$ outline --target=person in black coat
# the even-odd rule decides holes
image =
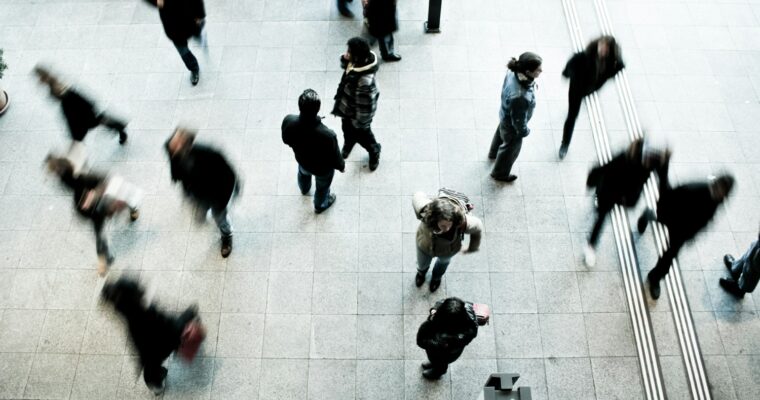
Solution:
[[[396,6],[397,0],[363,0],[365,7],[365,13],[368,25],[368,29],[371,35],[378,39],[381,56],[384,61],[401,61],[401,56],[395,53],[393,33],[398,30],[398,23]]]
[[[166,35],[173,43],[187,68],[191,73],[191,84],[196,85],[199,81],[199,65],[197,60],[188,47],[188,40],[193,37],[200,41],[203,46],[206,47],[206,41],[203,30],[205,23],[206,14],[203,0],[144,0],[159,9],[159,15]]]
[[[631,208],[636,205],[646,182],[652,172],[657,172],[658,176],[667,176],[670,150],[659,151],[647,147],[643,139],[638,139],[631,143],[627,150],[617,155],[604,165],[594,167],[589,173],[587,180],[587,188],[596,188],[596,206],[597,216],[584,251],[585,261],[588,266],[593,266],[595,262],[595,250],[604,220],[616,204]]]
[[[566,155],[573,133],[575,123],[580,110],[583,98],[600,89],[606,81],[614,76],[625,67],[622,59],[621,50],[613,36],[603,36],[591,42],[583,52],[576,53],[567,63],[561,75],[570,79],[568,114],[564,125],[562,142],[559,152],[559,158],[563,160]]]
[[[690,183],[673,188],[669,185],[667,175],[660,176],[660,197],[657,204],[657,215],[651,210],[645,211],[638,220],[637,226],[639,233],[644,233],[649,221],[656,220],[668,228],[669,240],[669,247],[660,258],[657,264],[649,273],[647,279],[649,283],[652,297],[656,300],[660,295],[660,286],[659,282],[668,272],[672,262],[685,242],[691,239],[711,221],[717,210],[730,193],[734,184],[734,178],[730,175],[725,174],[718,177],[710,177],[707,182]]]
[[[66,120],[72,140],[82,142],[89,131],[97,126],[102,125],[116,132],[119,136],[119,143],[123,145],[127,141],[126,122],[107,114],[103,111],[97,111],[92,101],[59,79],[49,70],[45,67],[38,65],[33,68],[40,82],[48,86],[51,96],[60,101],[62,111]]]
[[[433,380],[440,378],[448,370],[448,365],[457,360],[465,348],[477,335],[478,326],[476,317],[471,304],[467,303],[456,297],[451,297],[436,303],[434,307],[430,309],[430,315],[420,327],[417,334],[417,345],[426,351],[429,361],[422,364],[424,378]]]
[[[139,357],[140,364],[144,371],[144,380],[146,384],[156,395],[160,395],[165,387],[165,381],[168,371],[162,364],[170,355],[180,347],[184,330],[187,324],[198,318],[198,311],[197,306],[191,306],[178,316],[172,316],[160,310],[154,305],[144,305],[145,292],[138,282],[121,276],[117,281],[105,283],[101,293],[102,299],[113,306],[117,312],[125,319],[129,332],[129,336]]]
[[[232,227],[228,211],[231,200],[238,192],[238,182],[235,172],[222,154],[217,150],[204,145],[195,144],[195,134],[183,128],[177,128],[166,143],[165,147],[170,160],[172,182],[181,182],[186,195],[194,201],[198,208],[199,215],[204,219],[209,209],[222,235],[221,255],[226,258],[232,251]]]
[[[313,89],[306,89],[301,95],[298,102],[300,115],[287,115],[282,122],[282,141],[292,148],[299,166],[298,171],[298,185],[303,195],[309,192],[313,175],[316,181],[316,190],[314,196],[315,213],[321,213],[332,205],[337,197],[329,192],[335,169],[341,172],[345,172],[345,161],[341,155],[337,140],[336,134],[322,123],[321,118],[318,114],[321,104],[318,94]]]

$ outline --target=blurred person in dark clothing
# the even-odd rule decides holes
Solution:
[[[436,303],[434,307],[430,309],[430,313],[427,319],[420,327],[417,334],[417,345],[426,351],[429,361],[422,364],[424,378],[432,380],[439,379],[447,370],[449,365],[458,359],[467,345],[477,336],[478,325],[476,316],[471,304],[466,303],[459,298],[451,297]]]
[[[358,143],[369,152],[369,168],[372,172],[378,167],[381,148],[371,129],[371,124],[376,111],[379,94],[376,84],[376,74],[378,70],[378,63],[376,55],[370,49],[367,41],[356,36],[348,41],[346,53],[341,56],[340,60],[341,66],[344,70],[338,89],[334,98],[335,102],[332,114],[342,118],[342,128],[344,135],[344,143],[341,153],[344,159],[348,158],[354,146]]]
[[[616,204],[626,207],[634,207],[638,201],[648,178],[652,172],[657,172],[658,176],[667,176],[670,150],[661,151],[647,147],[643,139],[638,139],[631,143],[626,151],[621,152],[604,165],[594,167],[589,173],[587,180],[587,188],[596,188],[596,206],[597,216],[584,251],[585,265],[594,266],[595,262],[595,249],[606,217]]]
[[[580,111],[583,98],[600,89],[607,80],[613,77],[625,67],[622,58],[622,52],[614,37],[606,35],[591,42],[583,52],[578,52],[568,61],[562,74],[566,78],[570,79],[570,83],[568,97],[569,101],[567,118],[564,124],[562,143],[559,152],[559,158],[564,159],[571,141],[576,120]]]
[[[51,96],[60,101],[61,107],[69,129],[72,140],[82,142],[89,131],[101,124],[119,134],[119,143],[123,145],[127,140],[126,127],[127,123],[104,112],[96,110],[93,102],[54,75],[50,70],[45,67],[38,65],[33,70],[40,82],[48,86]]]
[[[749,248],[742,257],[737,260],[730,254],[725,255],[723,261],[731,276],[730,278],[720,278],[719,283],[722,288],[738,298],[743,298],[744,294],[753,292],[757,285],[760,278],[760,233],[757,240],[751,244]]]
[[[348,2],[352,2],[354,0],[337,0],[337,7],[340,14],[346,17],[351,18],[354,16],[353,12],[349,9],[347,4]]]
[[[159,309],[153,304],[145,304],[145,291],[139,283],[129,278],[122,277],[115,281],[104,284],[101,294],[102,299],[113,306],[117,313],[125,319],[131,341],[136,349],[140,364],[143,370],[145,384],[158,396],[164,391],[166,378],[168,371],[162,364],[170,355],[181,348],[187,339],[188,324],[200,323],[197,306],[190,306],[178,316],[171,315]]]
[[[238,182],[235,172],[224,156],[216,149],[195,143],[195,133],[184,128],[178,127],[166,143],[165,148],[170,160],[172,182],[181,182],[185,194],[193,200],[197,206],[201,216],[204,220],[209,208],[222,236],[221,255],[226,258],[232,251],[232,227],[229,215],[229,209],[232,198],[238,193]]]
[[[398,0],[362,0],[365,5],[365,12],[368,25],[368,30],[373,37],[377,38],[382,59],[385,61],[401,61],[401,56],[395,53],[393,33],[398,30],[398,24],[396,4]]]
[[[298,102],[300,115],[288,115],[284,118],[281,129],[283,142],[292,148],[298,163],[298,185],[303,195],[307,194],[311,187],[313,175],[316,182],[316,188],[314,196],[314,207],[316,213],[321,213],[332,205],[337,197],[329,191],[335,170],[345,172],[345,161],[341,155],[337,140],[336,134],[322,123],[322,118],[318,114],[321,105],[321,101],[317,93],[311,89],[306,89],[299,98]]]
[[[199,65],[197,59],[190,50],[188,46],[188,40],[193,37],[197,39],[203,47],[207,47],[206,39],[204,31],[206,13],[203,0],[144,0],[157,7],[159,11],[159,15],[166,35],[173,43],[180,55],[186,67],[191,73],[191,83],[196,86],[199,81]]]
[[[707,182],[690,183],[675,187],[670,187],[667,175],[659,176],[660,182],[660,195],[657,205],[657,215],[651,210],[645,211],[638,220],[637,226],[639,233],[644,233],[649,221],[656,220],[667,227],[669,236],[669,247],[659,259],[657,264],[649,273],[647,279],[649,283],[652,297],[656,300],[660,295],[660,280],[667,274],[674,259],[685,242],[695,237],[713,218],[719,206],[723,203],[730,193],[734,184],[734,178],[730,175],[725,174],[717,177],[710,177]]]

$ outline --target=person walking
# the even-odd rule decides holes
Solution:
[[[542,72],[542,58],[535,53],[525,52],[518,59],[512,58],[507,65],[509,71],[504,80],[501,94],[500,121],[493,138],[488,156],[490,160],[495,160],[490,177],[496,180],[510,183],[518,178],[511,172],[513,165],[519,155],[523,139],[529,135],[530,131],[527,125],[532,116],[536,104],[535,97],[535,81]]]
[[[607,80],[614,76],[625,67],[622,58],[621,50],[613,36],[605,35],[591,42],[584,51],[574,54],[567,63],[562,73],[564,77],[570,79],[568,98],[568,114],[564,124],[562,141],[558,155],[560,159],[564,159],[571,141],[576,120],[578,116],[583,98],[599,90]]]
[[[185,194],[195,202],[200,217],[204,220],[209,208],[222,235],[221,240],[221,256],[227,258],[232,250],[232,226],[229,214],[230,202],[239,191],[239,185],[235,172],[224,156],[216,149],[195,143],[195,133],[184,128],[178,127],[166,143],[165,148],[170,160],[172,182],[181,182]]]
[[[760,279],[760,233],[757,240],[751,244],[749,248],[742,257],[737,260],[730,254],[726,254],[723,259],[724,263],[730,274],[730,278],[720,278],[719,283],[722,288],[739,299],[743,298],[745,293],[750,293],[754,291]]]
[[[375,76],[378,69],[378,62],[375,53],[370,50],[368,42],[362,38],[354,37],[347,42],[347,52],[340,57],[341,67],[344,71],[334,99],[335,101],[332,114],[342,118],[342,129],[344,136],[344,142],[341,154],[344,159],[348,158],[354,146],[358,143],[369,152],[369,168],[372,172],[378,167],[381,148],[371,129],[371,123],[376,110],[379,94],[376,84]]]
[[[719,205],[723,203],[730,193],[734,184],[734,178],[730,175],[725,174],[718,177],[710,177],[708,182],[691,183],[671,188],[669,184],[667,175],[660,176],[660,197],[657,204],[657,215],[651,210],[646,210],[639,219],[637,225],[639,233],[644,233],[649,221],[657,220],[668,228],[669,242],[668,248],[660,257],[656,265],[649,273],[647,277],[650,287],[650,291],[653,299],[658,299],[660,295],[660,281],[668,272],[672,262],[685,242],[690,240],[710,222],[718,209]]]
[[[307,88],[300,96],[298,102],[300,115],[288,115],[284,118],[281,129],[283,142],[292,148],[298,165],[298,177],[297,182],[302,194],[308,194],[312,183],[312,175],[316,182],[316,188],[314,196],[314,207],[317,214],[321,213],[331,206],[336,200],[336,196],[330,192],[330,186],[333,179],[335,170],[345,172],[345,161],[341,155],[337,140],[336,134],[322,123],[322,118],[318,115],[321,105],[321,101],[316,91]]]
[[[200,42],[203,47],[208,47],[204,30],[206,14],[203,0],[144,0],[158,8],[160,18],[166,35],[173,43],[187,68],[191,73],[191,84],[196,86],[200,78],[200,70],[198,62],[188,46],[188,40],[193,37]]]
[[[101,110],[96,110],[95,106],[92,101],[57,77],[46,67],[37,64],[33,70],[40,83],[48,85],[51,96],[60,101],[62,111],[68,126],[71,138],[75,142],[82,142],[90,130],[102,125],[117,133],[119,137],[119,143],[122,145],[126,143],[128,136],[126,130],[127,123]]]
[[[591,267],[595,265],[595,249],[606,217],[616,204],[630,208],[635,206],[639,199],[644,186],[652,172],[656,172],[661,177],[667,176],[670,151],[652,149],[645,145],[644,139],[637,139],[630,144],[627,149],[614,157],[604,165],[594,167],[589,173],[586,184],[588,188],[595,188],[596,219],[584,250],[584,259],[587,266]]]
[[[413,207],[417,218],[421,221],[418,227],[416,235],[417,273],[415,279],[416,286],[420,287],[424,284],[427,272],[434,257],[436,259],[430,283],[430,291],[435,292],[440,286],[442,277],[445,273],[452,258],[458,253],[472,253],[479,249],[483,227],[482,223],[477,217],[467,214],[467,210],[460,201],[442,191],[437,198],[431,200],[422,192],[415,193],[413,197]],[[465,233],[470,235],[469,246],[465,249],[461,249]]]
[[[457,297],[451,297],[446,299],[439,301],[430,309],[428,318],[420,327],[417,334],[417,345],[426,351],[428,361],[422,364],[423,371],[422,375],[427,379],[434,380],[438,379],[447,372],[448,366],[459,358],[468,344],[477,336],[478,325],[476,316],[471,303],[466,303]]]
[[[354,1],[352,0],[337,0],[337,8],[341,15],[348,18],[353,18],[354,16],[353,12],[348,8],[348,4],[347,3]]]
[[[401,56],[395,53],[393,32],[398,31],[398,24],[396,4],[398,0],[362,0],[365,5],[365,12],[368,29],[371,35],[377,39],[382,59],[386,61],[392,62],[401,60]]]

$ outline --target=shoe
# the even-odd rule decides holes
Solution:
[[[565,157],[567,153],[568,149],[568,145],[562,144],[559,150],[558,156],[560,160],[563,160]]]
[[[159,396],[164,393],[165,387],[165,380],[161,382],[160,386],[148,385],[148,388],[153,392],[155,396]]]
[[[509,183],[515,181],[517,178],[517,176],[511,174],[506,177],[500,177],[494,176],[492,173],[491,177],[495,180]]]
[[[191,79],[190,79],[193,86],[195,86],[198,84],[199,80],[199,71],[192,71],[191,74]]]
[[[230,235],[228,236],[222,236],[222,239],[221,254],[223,258],[227,258],[230,254],[232,250],[232,236]]]
[[[415,277],[415,283],[416,287],[420,287],[424,284],[425,280],[425,275],[418,272]]]
[[[140,216],[140,212],[139,209],[132,209],[130,213],[130,221],[132,222],[136,221],[139,217]]]
[[[434,292],[440,287],[441,281],[440,277],[439,279],[431,279],[430,284],[430,291],[433,292]]]
[[[647,280],[649,282],[650,290],[651,297],[655,300],[659,299],[661,293],[661,289],[659,280],[655,281],[653,281],[648,275]]]
[[[739,289],[734,281],[729,280],[724,278],[720,278],[719,281],[720,286],[725,290],[737,298],[740,299],[744,297],[744,292]]]
[[[120,145],[124,145],[126,142],[128,138],[128,137],[127,133],[123,130],[119,132],[119,143]]]
[[[596,262],[595,251],[594,247],[587,243],[585,247],[584,248],[584,261],[587,267],[594,267]]]
[[[425,369],[422,374],[424,378],[425,378],[429,380],[438,380],[442,376],[441,374],[437,374],[433,369]]]
[[[330,194],[328,198],[328,203],[326,207],[322,208],[315,208],[315,212],[316,214],[320,214],[326,210],[331,207],[336,200],[337,196],[334,194]]]
[[[637,225],[637,229],[639,233],[639,234],[643,234],[646,230],[649,221],[653,219],[653,214],[651,210],[646,210],[640,217],[638,220]]]
[[[433,364],[428,361],[421,363],[421,367],[424,369],[431,369]]]
[[[401,56],[395,53],[390,53],[386,55],[381,58],[385,61],[392,62],[400,61],[402,58]]]
[[[735,261],[734,257],[732,255],[728,254],[726,254],[725,256],[724,254],[723,260],[724,264],[729,271],[733,270],[732,269],[733,264]]]
[[[373,152],[369,154],[369,164],[368,164],[370,171],[375,171],[379,165],[379,161],[381,150],[381,146],[379,143],[374,146],[376,150]]]

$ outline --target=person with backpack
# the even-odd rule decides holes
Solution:
[[[479,323],[472,303],[467,303],[456,297],[452,297],[439,301],[430,309],[428,318],[421,325],[417,334],[417,345],[426,351],[428,361],[422,364],[423,371],[422,376],[432,381],[438,379],[447,372],[448,366],[459,358],[468,344],[476,337]]]
[[[472,253],[479,249],[483,227],[482,222],[477,217],[468,214],[470,208],[467,203],[467,197],[460,193],[443,188],[436,199],[429,199],[425,193],[418,192],[413,195],[413,207],[416,215],[420,222],[416,235],[417,273],[415,279],[416,286],[420,287],[424,284],[427,272],[433,259],[436,258],[429,287],[431,292],[435,292],[440,286],[442,277],[445,273],[452,258],[458,253]],[[469,246],[463,250],[462,245],[465,234],[470,235]]]

